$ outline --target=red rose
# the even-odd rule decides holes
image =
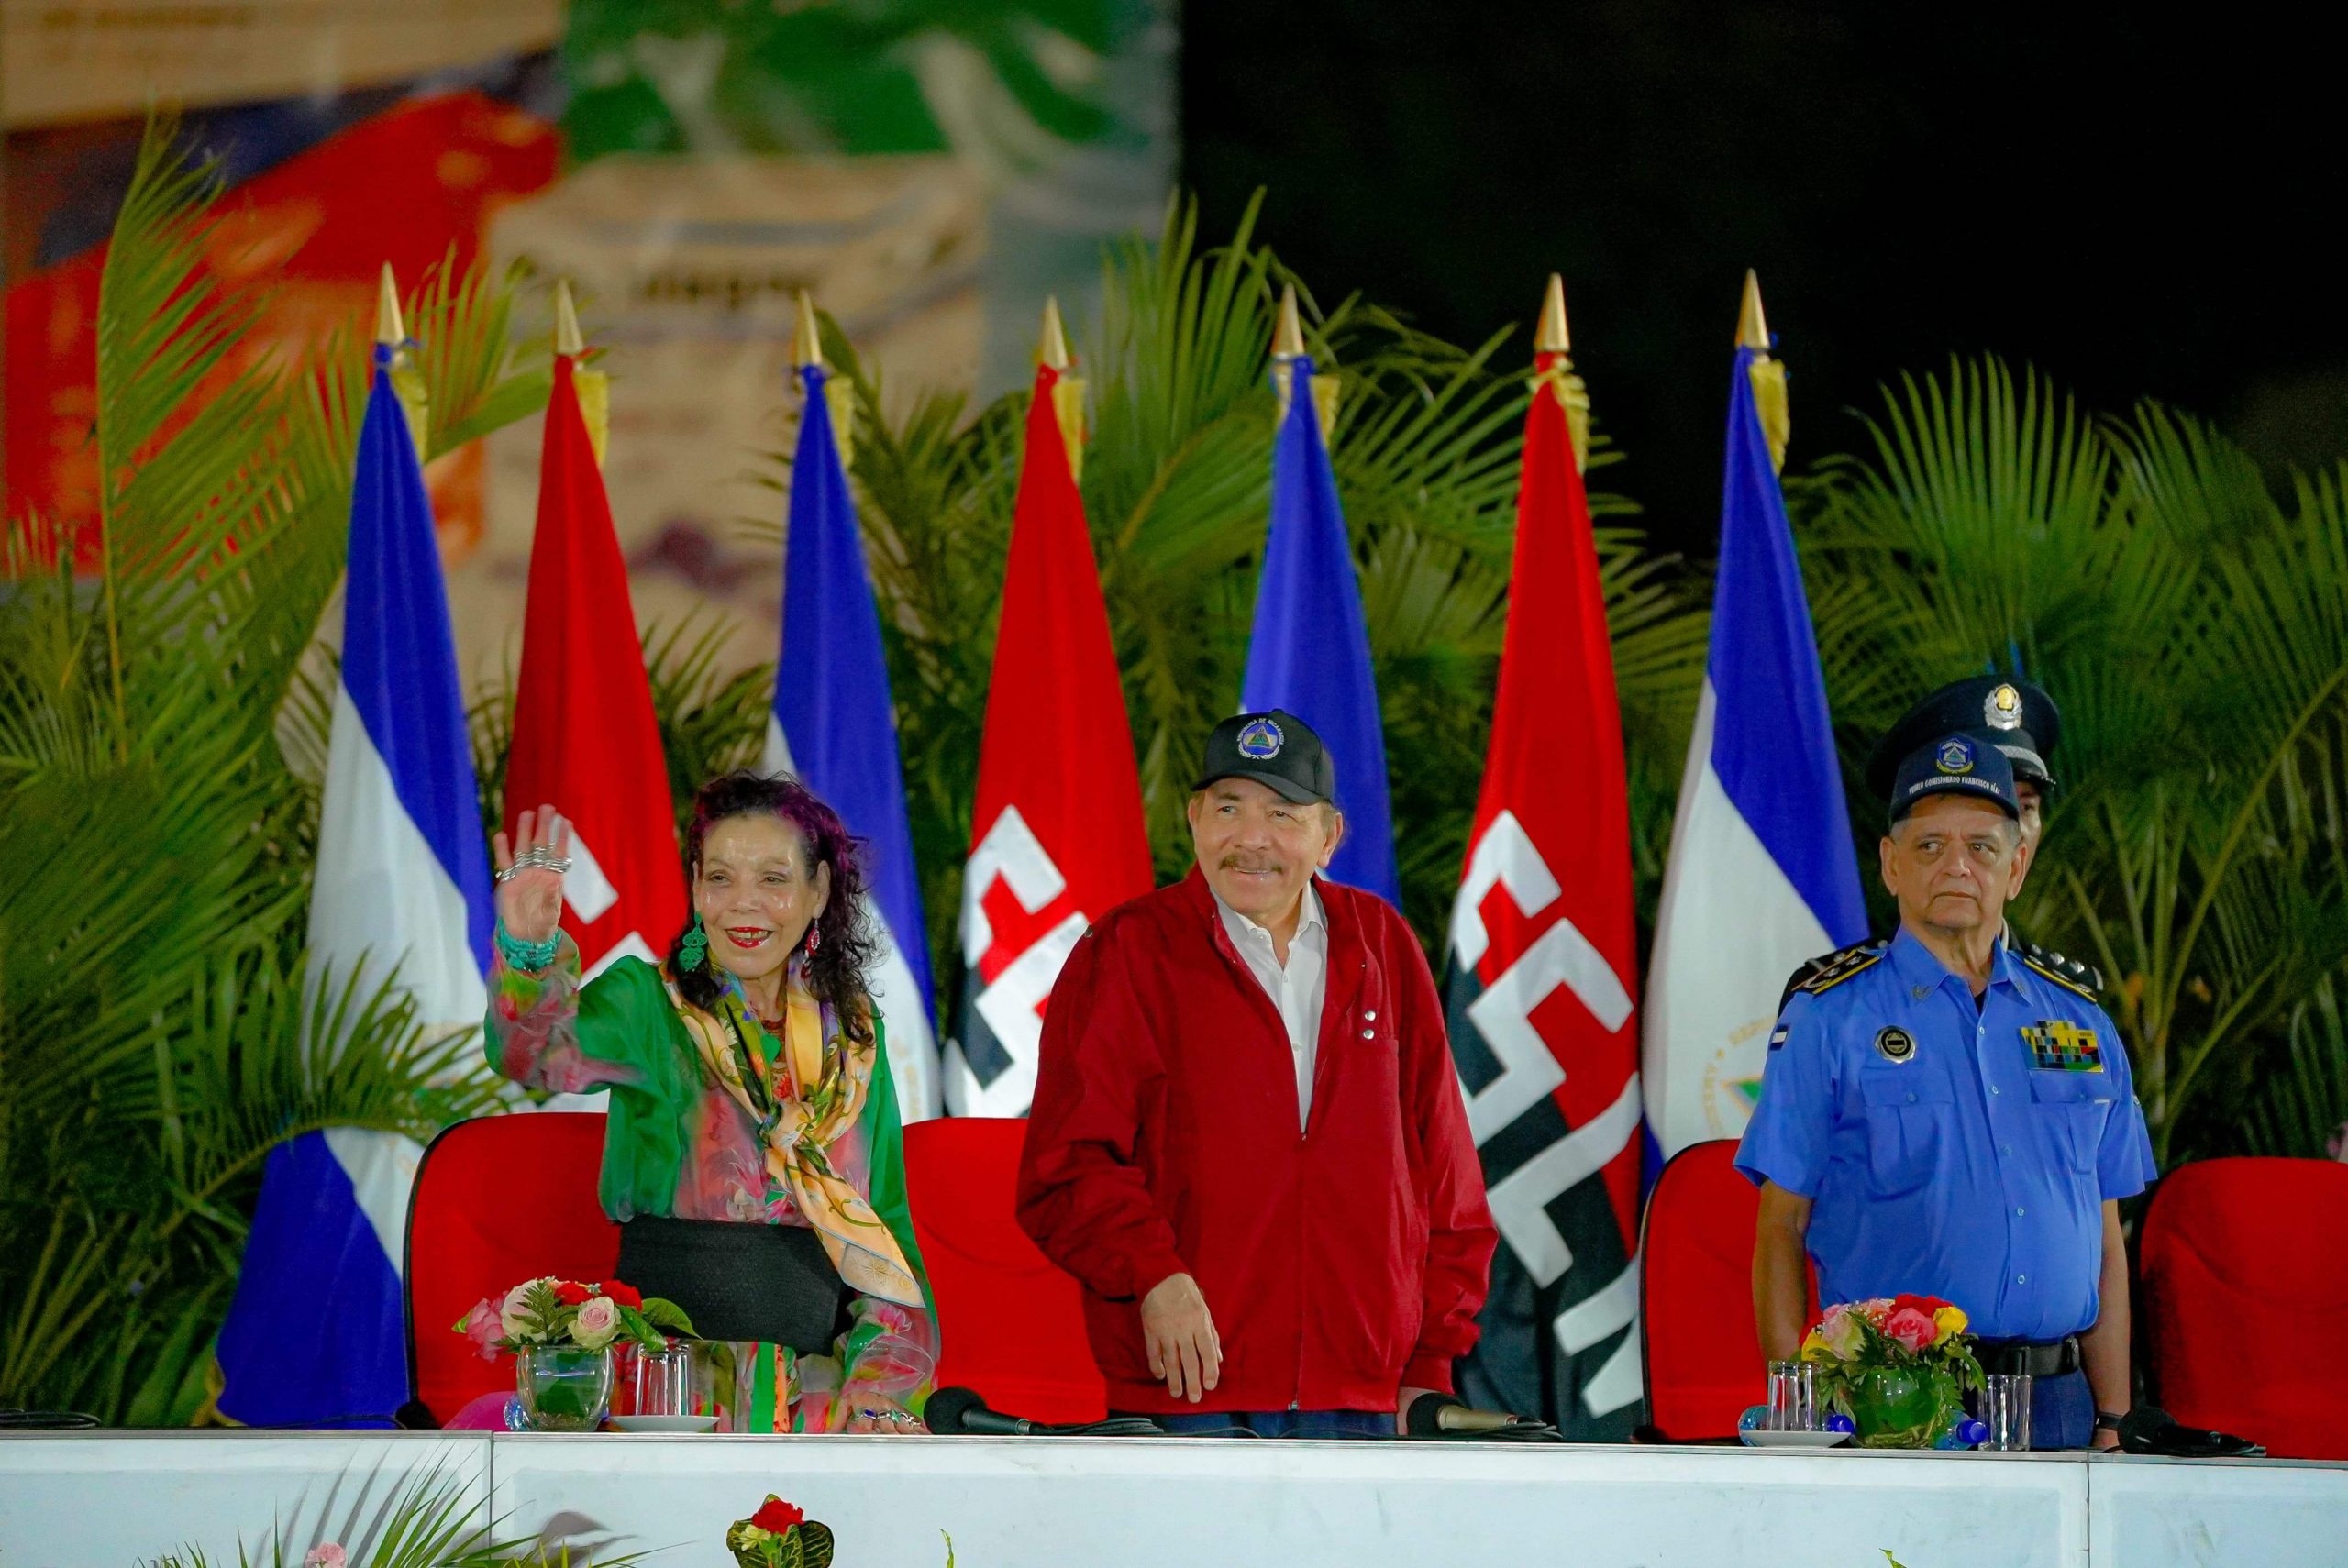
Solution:
[[[605,1282],[603,1293],[619,1306],[633,1309],[641,1309],[643,1297],[635,1288],[618,1281]]]
[[[576,1306],[582,1304],[593,1294],[587,1286],[577,1283],[565,1281],[557,1283],[554,1287],[554,1292],[559,1301],[566,1305]]]
[[[749,1521],[754,1527],[776,1533],[780,1533],[803,1522],[805,1518],[803,1510],[770,1494],[766,1501]]]
[[[1929,1316],[1934,1313],[1939,1308],[1949,1304],[1935,1297],[1910,1293],[1902,1293],[1892,1297],[1891,1311],[1897,1312],[1902,1309],[1913,1309]]]

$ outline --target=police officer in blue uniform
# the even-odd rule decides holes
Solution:
[[[2105,1446],[2130,1403],[2128,1293],[2117,1202],[2143,1189],[2155,1173],[2122,1042],[2088,988],[2004,941],[2004,908],[2024,866],[2012,764],[1995,744],[1958,732],[1922,745],[1899,764],[1888,792],[1890,826],[1879,847],[1881,878],[1901,911],[1898,934],[1854,952],[1799,986],[1774,1029],[1760,1098],[1735,1163],[1762,1190],[1755,1260],[1755,1304],[1762,1346],[1771,1359],[1793,1356],[1807,1328],[1803,1253],[1815,1262],[1822,1303],[1919,1292],[1950,1299],[1968,1313],[1986,1370],[2032,1374],[2035,1447]]]
[[[1887,799],[1899,763],[1924,745],[1950,733],[1966,732],[2001,750],[2013,767],[2023,856],[2015,891],[2036,863],[2042,840],[2044,802],[2056,786],[2050,767],[2061,736],[2061,713],[2049,694],[2035,683],[1990,674],[1946,684],[1920,700],[1879,739],[1867,760],[1866,777],[1872,796]],[[2017,951],[2096,993],[2103,991],[2102,976],[2094,967],[2024,940],[2009,919],[2005,938]],[[1868,946],[1863,943],[1809,959],[1793,973],[1781,995],[1780,1011],[1799,985]]]

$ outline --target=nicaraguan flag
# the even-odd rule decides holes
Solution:
[[[769,772],[792,772],[838,812],[850,830],[869,843],[868,890],[883,950],[871,983],[872,999],[886,1025],[887,1050],[902,1118],[909,1121],[938,1114],[939,1103],[930,962],[907,815],[893,710],[874,592],[825,394],[826,372],[819,363],[800,367],[806,395],[792,476],[785,548],[781,648],[764,760]]]
[[[339,681],[335,695],[309,927],[309,987],[340,990],[356,974],[361,997],[395,975],[427,1030],[478,1030],[494,919],[490,876],[434,523],[410,430],[388,374],[393,350],[380,346],[355,466]],[[421,1149],[398,1133],[337,1128],[299,1137],[271,1153],[235,1298],[219,1340],[223,1414],[251,1424],[288,1425],[388,1417],[406,1399],[400,1276],[407,1193]]]
[[[1310,723],[1332,754],[1346,832],[1327,875],[1399,903],[1400,888],[1391,829],[1384,741],[1366,624],[1348,534],[1311,386],[1312,359],[1301,355],[1287,361],[1292,394],[1279,430],[1273,453],[1270,520],[1244,679],[1241,712],[1286,708]]]
[[[1648,1120],[1665,1158],[1695,1142],[1740,1136],[1760,1088],[1770,1030],[1786,977],[1805,959],[1863,938],[1866,924],[1820,663],[1756,385],[1782,394],[1782,371],[1761,347],[1739,347],[1732,380],[1721,547],[1708,662],[1674,826],[1645,996],[1643,1066]],[[1748,319],[1757,319],[1757,294],[1748,299]]]

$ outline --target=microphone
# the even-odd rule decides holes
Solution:
[[[2250,1440],[2225,1432],[2184,1426],[2157,1407],[2137,1406],[2121,1419],[2116,1428],[2121,1448],[2125,1452],[2189,1458],[2212,1458],[2264,1455],[2265,1447]]]
[[[969,1387],[951,1386],[936,1388],[925,1406],[924,1419],[932,1434],[1006,1437],[1098,1436],[1109,1437],[1164,1436],[1163,1429],[1146,1418],[1112,1416],[1100,1420],[1070,1425],[1058,1425],[1009,1415],[991,1409],[982,1396]]]
[[[1470,1408],[1455,1397],[1438,1394],[1426,1394],[1415,1400],[1405,1414],[1405,1430],[1408,1437],[1422,1438],[1492,1436],[1518,1440],[1555,1437],[1554,1430],[1545,1423],[1509,1413]]]
[[[1036,1422],[991,1410],[981,1396],[969,1388],[951,1386],[935,1390],[925,1407],[924,1419],[933,1433],[940,1435],[1025,1436],[1038,1435]]]

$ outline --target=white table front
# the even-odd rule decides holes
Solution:
[[[1400,1562],[1505,1568],[1513,1563],[1623,1568],[1883,1568],[1885,1548],[1911,1568],[2099,1568],[2102,1565],[2312,1568],[2348,1564],[2348,1466],[2263,1463],[2192,1464],[2113,1456],[1761,1452],[1734,1449],[1050,1439],[750,1438],[372,1433],[100,1433],[0,1435],[0,1562],[10,1568],[125,1568],[193,1544],[216,1562],[237,1562],[240,1544],[260,1562],[279,1523],[292,1560],[322,1538],[362,1548],[401,1484],[436,1474],[508,1538],[543,1533],[603,1556],[641,1551],[654,1566],[728,1568],[723,1532],[774,1491],[834,1529],[840,1568],[938,1568],[950,1532],[960,1568],[1034,1564],[1278,1564],[1282,1568]]]

